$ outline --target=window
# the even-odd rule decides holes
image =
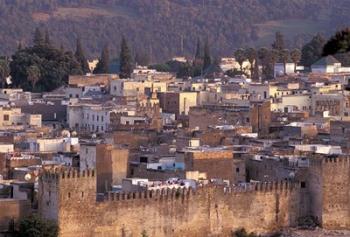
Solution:
[[[3,117],[4,122],[5,121],[9,121],[9,115],[7,114],[6,113]]]
[[[98,114],[96,118],[97,120],[98,121],[99,121],[99,117]]]
[[[68,198],[72,197],[71,196],[71,193],[69,191],[68,193]]]
[[[101,116],[101,121],[104,122],[104,116]]]
[[[306,183],[305,182],[301,182],[301,188],[306,188]]]
[[[239,174],[240,170],[237,166],[236,171],[237,174],[238,172]]]
[[[81,196],[83,199],[84,195],[84,192],[81,192]]]

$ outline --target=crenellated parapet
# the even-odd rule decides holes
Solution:
[[[74,179],[78,182],[79,182],[78,178],[91,178],[95,179],[96,171],[92,169],[93,170],[80,171],[76,169],[71,169],[65,170],[59,169],[56,169],[52,170],[46,170],[42,172],[41,176],[41,180],[44,181],[52,181],[65,180]]]
[[[142,192],[120,193],[110,193],[106,196],[105,201],[114,201],[135,200],[166,200],[183,199],[187,199],[194,195],[195,191],[191,188],[177,188],[179,189],[173,188],[175,189],[167,189],[151,190],[147,190]]]
[[[164,200],[189,199],[196,196],[205,194],[210,193],[216,193],[220,195],[236,194],[255,193],[287,193],[292,191],[296,191],[302,186],[297,182],[282,181],[278,182],[263,182],[259,183],[249,184],[245,186],[234,186],[212,185],[208,185],[194,189],[192,188],[181,188],[152,190],[148,190],[140,192],[122,193],[115,193],[111,192],[107,194],[104,201],[109,202],[117,201],[138,200]]]
[[[350,167],[350,157],[348,156],[338,156],[336,157],[327,157],[323,159],[323,165],[327,167],[340,167],[338,166],[346,167]]]

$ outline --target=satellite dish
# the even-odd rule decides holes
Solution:
[[[31,174],[27,173],[24,178],[26,181],[32,180],[30,179],[32,178]]]

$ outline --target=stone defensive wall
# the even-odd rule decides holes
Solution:
[[[253,231],[257,233],[269,233],[285,227],[296,226],[301,210],[300,199],[300,184],[286,182],[264,183],[253,184],[241,187],[206,186],[195,189],[172,189],[122,194],[108,193],[102,201],[96,201],[96,179],[94,171],[80,173],[76,172],[52,173],[44,173],[40,181],[39,188],[42,193],[39,197],[39,212],[45,217],[57,220],[60,228],[60,236],[66,237],[81,236],[94,236],[113,237],[117,236],[138,237],[143,232],[150,236],[162,237],[169,236],[181,237],[186,236],[230,236],[231,231],[242,227],[249,231]]]

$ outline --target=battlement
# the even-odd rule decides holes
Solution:
[[[59,169],[55,169],[53,170],[47,170],[42,173],[41,178],[44,181],[50,181],[62,179],[70,179],[89,178],[95,178],[96,172],[95,170],[91,170],[81,171],[74,169],[65,170]]]
[[[287,192],[299,189],[301,187],[300,183],[294,182],[284,181],[279,182],[266,182],[253,184],[249,184],[245,186],[228,187],[221,185],[207,185],[196,189],[188,188],[182,188],[151,190],[141,192],[121,193],[108,193],[105,197],[104,201],[115,201],[134,200],[138,200],[142,199],[147,200],[153,199],[154,200],[161,200],[188,199],[194,196],[210,192],[214,192],[220,195],[236,194],[243,193],[249,193],[253,192],[257,193],[261,192],[268,193],[268,192],[273,193],[278,192],[280,193]]]
[[[336,157],[328,157],[323,159],[323,163],[326,164],[332,165],[330,164],[334,163],[338,163],[350,165],[350,157],[348,156],[340,156]]]
[[[183,199],[188,198],[194,194],[194,190],[191,188],[177,188],[179,189],[173,188],[175,189],[163,189],[152,191],[154,190],[148,190],[143,192],[121,193],[110,193],[106,196],[105,201],[118,201],[127,200],[144,199],[146,200],[151,199],[160,200]]]

